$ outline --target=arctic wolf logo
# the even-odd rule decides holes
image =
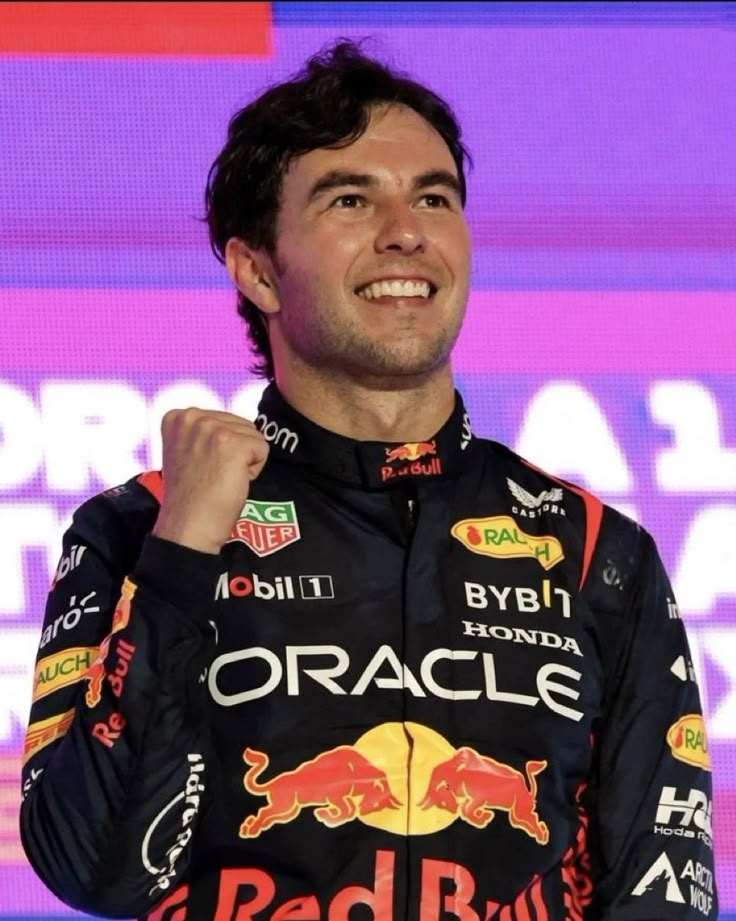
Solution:
[[[661,884],[665,886],[665,899],[669,902],[684,904],[685,900],[677,881],[677,877],[666,852],[662,852],[633,889],[630,895],[639,896],[658,888]]]

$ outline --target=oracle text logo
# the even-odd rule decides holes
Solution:
[[[584,713],[561,700],[577,701],[582,673],[566,664],[547,663],[538,668],[534,675],[524,675],[517,683],[517,690],[502,689],[496,671],[496,660],[492,653],[442,648],[430,650],[413,670],[387,645],[379,646],[369,660],[354,663],[348,651],[336,645],[287,645],[280,654],[265,647],[251,647],[222,654],[213,661],[209,674],[209,689],[214,702],[227,707],[249,703],[274,693],[285,683],[286,696],[299,697],[304,680],[316,683],[331,695],[363,696],[370,689],[399,692],[418,697],[434,697],[455,702],[485,699],[499,703],[535,707],[541,702],[552,712],[574,721],[582,719]],[[441,683],[433,671],[443,661],[453,662],[453,676],[463,687],[448,686]],[[243,669],[241,663],[255,659],[266,669]],[[227,672],[227,693],[220,684],[220,674]],[[231,690],[236,679],[243,683],[241,690]],[[522,690],[518,689],[519,682],[527,686]],[[253,683],[255,675],[263,683]]]

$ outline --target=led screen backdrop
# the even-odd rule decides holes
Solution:
[[[736,127],[736,10],[733,4],[505,3],[296,3],[250,4],[6,3],[0,5],[0,547],[0,918],[73,916],[44,890],[25,863],[16,832],[20,754],[45,595],[70,513],[85,497],[159,463],[158,425],[167,407],[195,404],[251,414],[262,385],[248,375],[246,343],[226,276],[209,251],[201,218],[204,180],[234,110],[336,36],[372,36],[368,48],[433,86],[457,108],[476,165],[470,176],[468,213],[476,249],[467,326],[455,353],[455,367],[476,431],[507,443],[541,466],[580,482],[643,523],[657,539],[687,624],[709,720],[714,782],[716,857],[723,918],[736,918]]]

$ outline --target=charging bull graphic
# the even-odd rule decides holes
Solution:
[[[434,440],[430,442],[406,443],[391,449],[385,449],[386,453],[386,461],[389,463],[397,461],[413,461],[425,456],[432,455],[436,456],[437,452],[436,447],[436,443]]]
[[[106,675],[105,661],[109,653],[111,642],[114,634],[124,629],[130,621],[131,603],[138,586],[126,577],[122,585],[120,598],[114,612],[110,633],[103,640],[99,648],[97,656],[86,673],[84,678],[88,683],[85,699],[88,708],[94,708],[101,701],[103,681]]]
[[[539,817],[536,810],[537,786],[536,776],[548,766],[546,761],[526,761],[526,777],[514,768],[483,755],[468,747],[460,747],[451,758],[434,766],[427,790],[419,805],[423,809],[437,807],[458,814],[465,821],[478,828],[485,828],[493,819],[497,810],[508,811],[510,825],[522,830],[542,845],[549,841],[548,827]]]
[[[384,448],[386,456],[385,461],[380,468],[382,481],[386,482],[400,476],[428,476],[441,475],[443,471],[442,460],[438,454],[436,440],[421,442],[407,443],[391,448]]]
[[[97,656],[84,677],[88,684],[85,696],[86,703],[89,708],[93,708],[100,702],[102,695],[102,685],[106,674],[105,667],[105,660],[109,652],[112,635],[110,634],[104,639],[99,648]]]
[[[329,827],[337,827],[361,815],[384,809],[398,809],[401,803],[393,794],[389,786],[387,775],[351,746],[346,745],[329,750],[291,771],[284,772],[269,781],[261,782],[257,779],[268,766],[270,758],[265,754],[246,747],[243,755],[244,761],[251,766],[244,776],[244,786],[250,793],[268,797],[268,804],[260,808],[256,814],[246,817],[240,828],[240,837],[255,838],[275,824],[289,822],[298,816],[303,808],[315,806],[314,817]]]
[[[466,746],[454,748],[449,741],[430,727],[408,721],[379,724],[365,731],[354,743],[330,749],[292,769],[263,782],[260,778],[270,764],[269,756],[248,746],[242,756],[248,768],[244,776],[244,787],[251,795],[266,797],[267,802],[241,822],[239,836],[253,839],[274,826],[296,820],[304,809],[312,809],[314,818],[331,829],[353,820],[397,835],[434,834],[460,819],[479,829],[487,827],[498,810],[507,812],[512,827],[522,830],[541,845],[549,842],[549,830],[537,813],[537,777],[547,766],[546,760],[527,760],[524,773]]]

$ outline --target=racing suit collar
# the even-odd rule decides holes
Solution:
[[[316,425],[291,407],[274,384],[266,386],[259,404],[255,423],[270,444],[270,456],[281,461],[309,467],[341,481],[370,488],[382,488],[412,481],[419,481],[458,476],[464,465],[473,437],[469,420],[460,394],[455,391],[455,406],[449,419],[431,439],[422,442],[404,443],[389,443],[377,441],[358,441],[342,436]]]

